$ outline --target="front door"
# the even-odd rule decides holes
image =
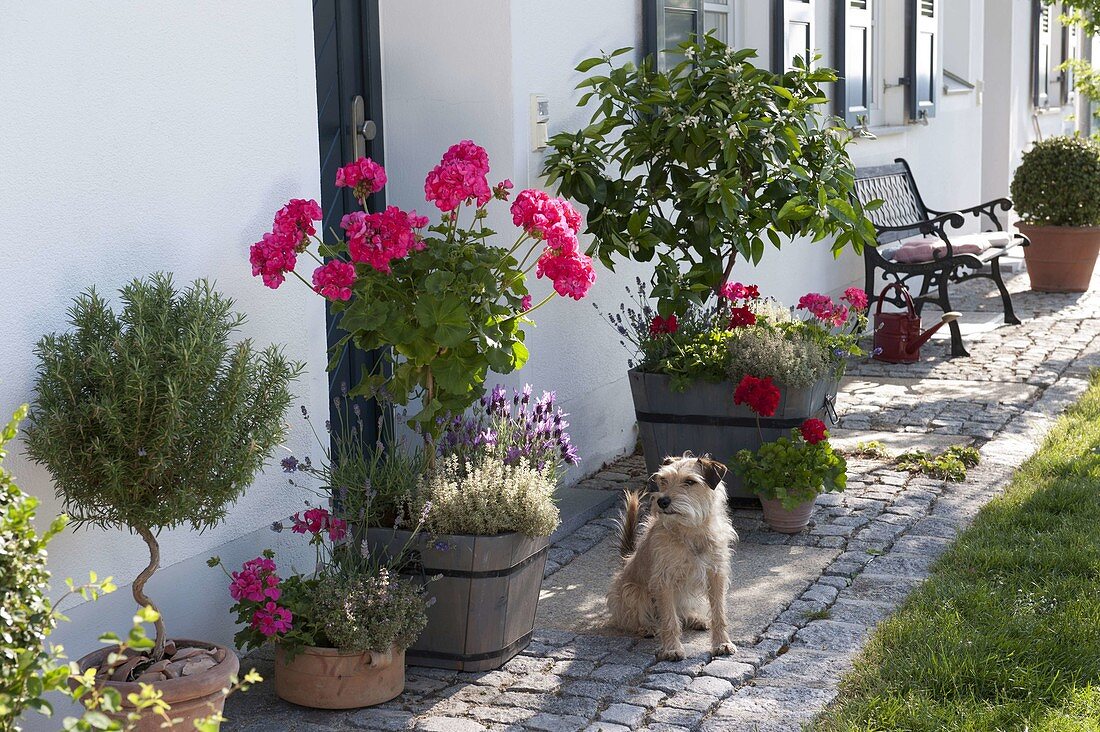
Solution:
[[[324,239],[331,239],[344,215],[357,209],[351,190],[334,186],[337,168],[366,155],[383,165],[383,140],[381,105],[380,49],[377,0],[313,0],[317,83],[321,189]],[[361,351],[349,345],[343,349],[336,366],[329,374],[330,395],[343,404],[340,397],[377,363],[378,355]],[[360,402],[368,446],[380,437],[377,429],[382,413],[374,400]],[[342,337],[338,319],[330,312],[327,322],[329,346]],[[367,201],[372,211],[384,206],[384,193],[380,192]],[[342,418],[332,401],[334,430]]]

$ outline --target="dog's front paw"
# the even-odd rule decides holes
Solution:
[[[731,655],[737,651],[736,646],[730,642],[717,643],[712,648],[712,656],[724,656]]]
[[[656,657],[658,661],[682,661],[685,656],[682,646],[669,649],[662,648],[657,652]]]

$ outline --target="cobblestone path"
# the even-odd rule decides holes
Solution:
[[[843,431],[851,441],[875,433],[901,438],[903,446],[975,444],[983,458],[964,483],[949,483],[896,471],[885,461],[851,459],[847,492],[819,497],[811,530],[790,537],[766,530],[757,510],[735,509],[734,519],[742,544],[793,544],[835,549],[835,558],[759,634],[730,657],[691,656],[677,663],[655,662],[655,641],[537,629],[532,644],[499,671],[472,674],[409,667],[405,694],[381,707],[348,712],[323,712],[292,707],[275,699],[270,683],[229,700],[227,731],[248,732],[275,730],[491,730],[704,732],[798,730],[835,697],[837,684],[875,624],[890,613],[926,575],[930,565],[989,499],[1001,491],[1014,470],[1035,450],[1054,419],[1085,390],[1089,369],[1100,366],[1100,296],[1031,294],[1025,275],[1010,282],[1023,326],[1000,326],[965,336],[971,359],[946,360],[947,342],[937,339],[924,348],[925,360],[906,367],[868,362],[851,369],[838,401]],[[612,510],[554,544],[545,571],[550,576],[599,543],[615,529]],[[617,491],[642,484],[645,472],[640,456],[625,457],[578,486]],[[979,288],[963,287],[955,307],[972,323],[999,312],[999,300]],[[246,660],[270,676],[269,660],[254,656]]]

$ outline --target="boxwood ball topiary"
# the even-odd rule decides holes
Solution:
[[[1031,225],[1077,227],[1100,226],[1100,144],[1088,138],[1060,136],[1041,141],[1024,154],[1011,185],[1011,194],[1017,212],[1025,222]]]
[[[129,529],[140,535],[150,548],[150,565],[134,580],[133,595],[140,606],[152,605],[142,589],[159,564],[158,532],[185,524],[198,531],[212,527],[224,518],[228,507],[243,493],[285,434],[283,415],[291,400],[289,385],[302,370],[275,346],[256,351],[249,340],[230,341],[245,319],[233,311],[233,301],[218,294],[209,283],[201,280],[178,292],[169,275],[159,274],[127,284],[121,291],[122,310],[117,313],[92,289],[78,297],[69,311],[71,331],[44,336],[36,347],[39,365],[27,441],[29,456],[52,472],[58,494],[75,523]],[[159,620],[155,658],[161,655],[165,637]]]

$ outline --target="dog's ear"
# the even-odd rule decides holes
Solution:
[[[671,456],[666,456],[662,461],[661,465],[666,466],[670,465],[678,460],[679,458]]]
[[[712,459],[709,456],[698,459],[703,469],[704,478],[712,490],[716,489],[721,483],[728,471],[727,467],[723,464]]]

